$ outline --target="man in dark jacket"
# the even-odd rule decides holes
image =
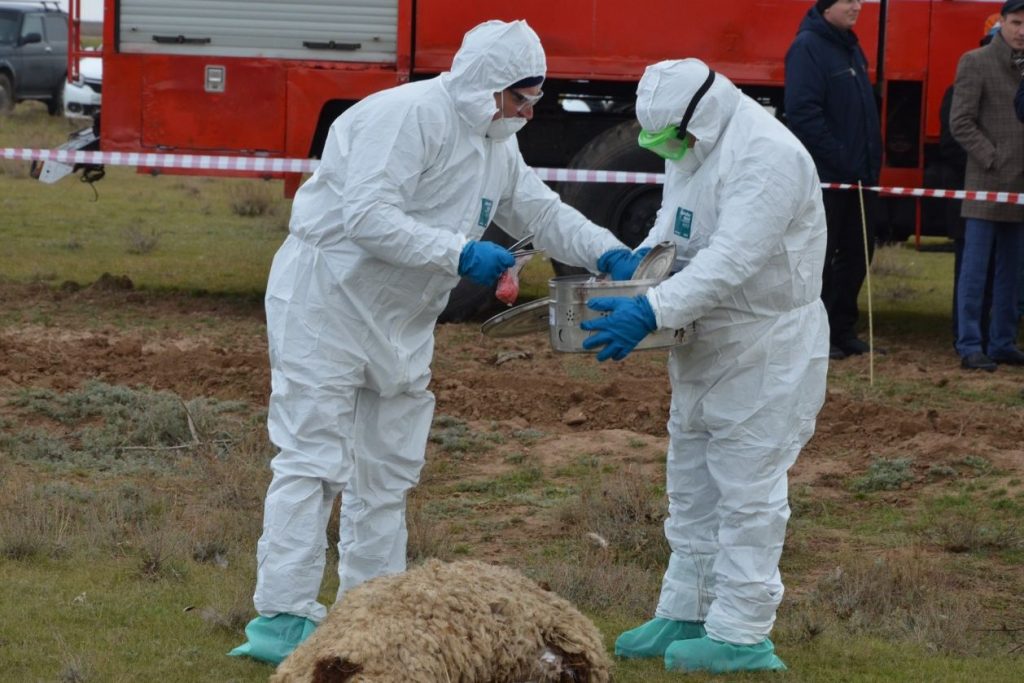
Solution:
[[[882,148],[877,102],[867,73],[867,60],[852,29],[862,6],[862,0],[819,0],[808,11],[786,56],[784,106],[788,126],[810,152],[822,182],[876,184],[880,172]],[[866,352],[869,346],[855,335],[858,312],[857,299],[867,271],[867,264],[874,247],[874,209],[876,198],[870,193],[864,194],[867,227],[868,255],[866,259],[859,194],[848,190],[824,190],[823,197],[828,229],[828,238],[823,280],[822,298],[828,312],[831,342],[830,357],[835,360]]]
[[[1018,88],[1021,67],[1024,63],[1024,0],[1009,0],[1002,5],[1000,30],[988,45],[965,53],[958,63],[950,120],[950,129],[955,139],[967,152],[965,189],[995,192],[1024,192],[1024,129],[1009,108]],[[1013,204],[964,200],[962,214],[966,220],[965,241],[957,294],[959,331],[956,346],[964,369],[994,371],[998,363],[1024,365],[1024,353],[1017,347],[1018,317],[1017,301],[1021,251],[1024,246],[1024,207]],[[984,345],[981,323],[985,277],[993,260],[994,269],[988,343]]]

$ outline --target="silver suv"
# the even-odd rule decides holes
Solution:
[[[25,100],[40,100],[45,102],[51,116],[62,113],[62,95],[67,66],[68,32],[67,16],[54,1],[28,2],[0,0],[0,116],[10,112],[16,103]]]

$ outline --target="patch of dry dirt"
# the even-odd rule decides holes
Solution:
[[[266,405],[269,383],[262,308],[259,301],[163,295],[94,288],[70,293],[0,282],[0,396],[9,397],[22,388],[41,387],[65,392],[91,380],[174,391],[184,398],[207,396]],[[939,465],[962,469],[965,455],[980,455],[1004,472],[1010,496],[1019,493],[1024,465],[1024,412],[1019,392],[1024,382],[1024,369],[1004,367],[994,374],[961,372],[947,339],[910,342],[888,338],[879,340],[890,352],[874,359],[875,388],[869,387],[870,360],[863,356],[832,364],[829,394],[814,437],[792,471],[792,487],[809,487],[815,498],[849,497],[848,480],[878,457],[910,457],[918,480],[906,490],[886,493],[883,500],[897,507],[909,504],[928,481],[928,468]],[[590,356],[553,353],[543,335],[498,341],[481,336],[476,325],[439,326],[432,388],[437,397],[437,415],[449,415],[481,428],[532,429],[544,435],[540,446],[533,451],[547,469],[585,454],[600,454],[657,479],[663,455],[670,393],[662,353],[638,353],[619,364],[597,364]],[[932,389],[933,406],[901,395],[901,386]],[[483,475],[506,467],[499,462],[481,461],[468,466],[467,472]],[[967,402],[942,399],[955,387],[986,399]],[[16,418],[4,400],[0,402],[0,418]],[[529,543],[531,530],[527,524],[518,533]]]

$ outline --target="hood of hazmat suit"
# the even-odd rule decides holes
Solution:
[[[676,244],[680,270],[646,293],[660,327],[679,328],[696,322],[695,340],[670,352],[670,377],[673,386],[667,476],[671,509],[665,532],[673,551],[656,616],[681,621],[705,621],[709,637],[736,644],[758,644],[769,632],[783,591],[777,568],[788,517],[786,472],[813,431],[815,419],[824,399],[829,333],[820,294],[826,235],[820,185],[812,159],[796,138],[760,105],[743,94],[720,72],[696,106],[687,129],[697,142],[680,161],[667,161],[663,202],[645,247],[670,239]],[[694,58],[649,65],[638,87],[637,116],[644,130],[653,132],[678,123],[709,74],[709,66]]]
[[[509,23],[490,21],[476,27],[467,33],[460,49],[456,54],[450,71],[440,76],[460,115],[475,130],[483,134],[496,112],[493,93],[500,92],[519,80],[546,75],[546,59],[539,39],[525,21]]]

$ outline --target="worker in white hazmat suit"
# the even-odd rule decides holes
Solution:
[[[598,359],[624,358],[645,335],[659,328],[685,328],[696,321],[694,340],[671,350],[669,364],[672,391],[667,462],[669,513],[664,529],[672,551],[654,620],[619,636],[615,653],[625,657],[664,657],[668,670],[720,672],[785,668],[768,636],[784,591],[778,568],[788,517],[787,472],[812,434],[825,391],[829,344],[827,317],[820,296],[826,230],[819,181],[811,157],[789,131],[727,79],[696,59],[661,62],[647,68],[638,88],[637,116],[642,128],[639,144],[667,158],[663,203],[645,245],[672,239],[685,267],[640,296],[597,298],[590,307],[611,312],[607,317],[582,324],[593,333],[584,346],[599,350]]]
[[[331,127],[319,167],[295,196],[288,238],[275,256],[265,296],[272,382],[268,421],[270,437],[280,451],[271,464],[273,476],[266,496],[263,532],[258,544],[255,607],[259,615],[245,628],[248,641],[231,653],[278,663],[311,632],[327,611],[317,600],[325,566],[326,530],[334,500],[341,495],[338,596],[369,579],[406,569],[405,499],[421,472],[435,399],[428,389],[435,323],[460,275],[490,286],[516,261],[507,249],[479,239],[491,220],[515,238],[534,234],[533,244],[568,264],[624,274],[640,260],[615,237],[563,203],[522,160],[514,133],[532,117],[547,65],[538,35],[523,21],[489,21],[468,31],[449,71],[431,80],[406,84],[367,97],[340,116]]]

